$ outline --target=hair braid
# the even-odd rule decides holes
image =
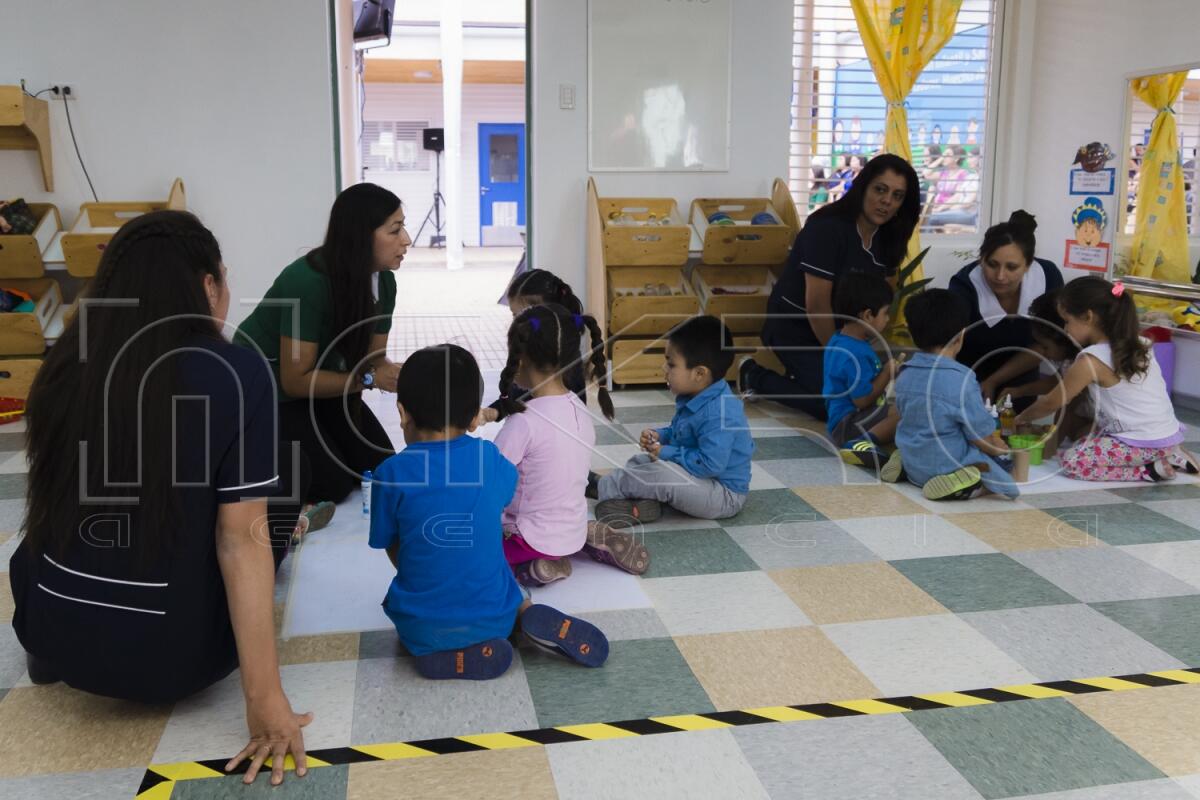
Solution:
[[[602,332],[596,319],[590,315],[582,315],[581,318],[591,337],[592,344],[589,354],[589,359],[592,369],[592,379],[596,381],[598,389],[598,401],[605,417],[610,420],[614,419],[615,412],[610,395],[606,387],[607,381],[607,360],[605,354],[605,344]]]

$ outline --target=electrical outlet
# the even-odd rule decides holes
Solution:
[[[75,84],[68,82],[52,82],[50,87],[55,87],[59,90],[57,92],[52,90],[49,94],[56,99],[77,99],[77,88]],[[69,89],[69,93],[65,92]]]

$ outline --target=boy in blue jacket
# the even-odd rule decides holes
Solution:
[[[619,519],[652,522],[660,517],[662,502],[689,516],[707,519],[723,519],[739,513],[748,495],[754,446],[741,399],[731,391],[724,377],[731,365],[734,354],[731,334],[720,320],[709,315],[688,319],[669,332],[664,369],[668,389],[676,396],[676,412],[669,427],[643,430],[639,442],[644,453],[634,456],[625,466],[599,479],[595,485],[597,500],[596,519],[609,522]]]
[[[967,303],[948,290],[933,289],[914,295],[906,306],[906,318],[914,342],[921,350],[902,367],[895,383],[896,404],[901,416],[895,439],[908,481],[923,488],[924,497],[933,500],[967,499],[989,493],[1015,498],[1019,493],[1015,482],[993,457],[1010,452],[997,437],[995,420],[985,407],[979,384],[972,370],[956,360],[969,318]],[[881,475],[886,481],[898,459],[894,456]]]

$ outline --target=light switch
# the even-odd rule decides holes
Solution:
[[[575,107],[575,86],[570,84],[559,84],[559,99],[560,109],[567,110],[573,110]]]

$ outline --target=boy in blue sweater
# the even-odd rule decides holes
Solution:
[[[885,393],[896,372],[896,361],[890,360],[884,365],[873,347],[889,323],[893,291],[882,276],[863,272],[849,272],[839,281],[834,291],[833,308],[839,329],[826,344],[823,360],[824,381],[823,390],[826,401],[828,435],[846,463],[878,469],[888,458],[880,446],[892,444],[899,419],[898,413],[886,403]]]
[[[596,482],[596,520],[652,522],[660,517],[663,502],[683,513],[697,518],[722,519],[739,513],[748,495],[754,446],[741,399],[731,391],[724,378],[734,356],[731,334],[720,320],[710,315],[688,319],[669,332],[664,369],[668,389],[676,396],[676,412],[669,427],[643,430],[639,443],[644,452]]]

